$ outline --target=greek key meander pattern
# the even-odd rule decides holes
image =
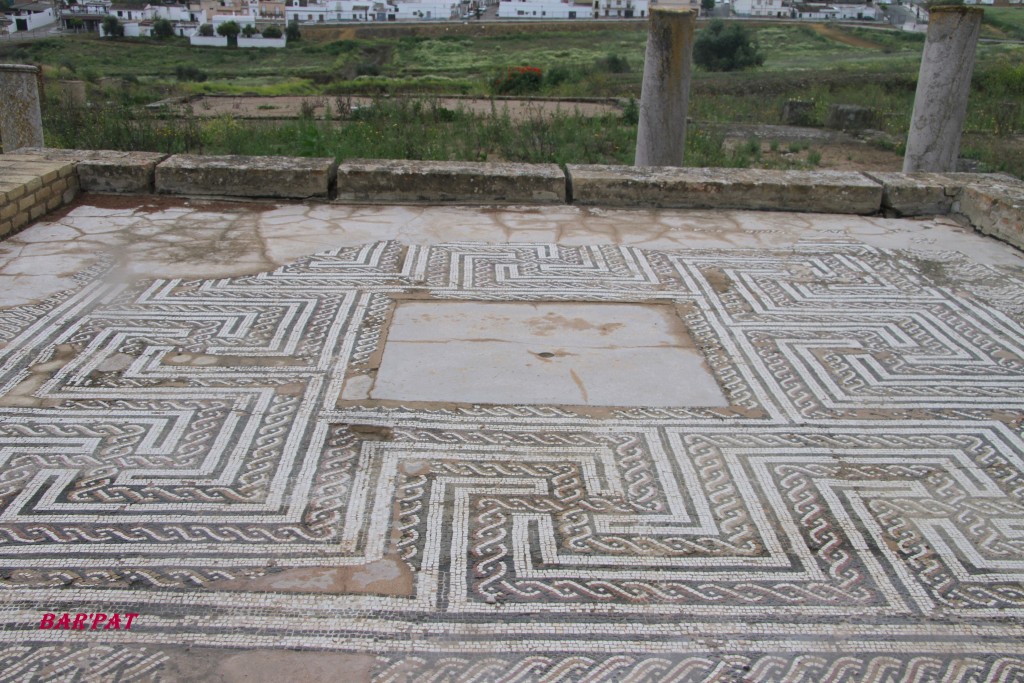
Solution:
[[[81,288],[37,305],[0,311],[0,406],[0,610],[4,613],[0,667],[14,679],[90,666],[98,681],[160,676],[163,646],[191,643],[215,647],[296,648],[372,653],[380,680],[398,681],[428,674],[465,680],[1024,680],[1024,335],[1018,301],[1024,282],[1005,273],[973,294],[933,284],[904,255],[853,244],[809,244],[783,251],[655,251],[613,246],[447,244],[427,248],[382,242],[325,252],[266,274],[222,280],[157,280],[129,286],[86,273]],[[399,299],[629,302],[674,305],[730,402],[729,408],[613,409],[602,415],[560,406],[391,405],[339,400],[347,378],[373,372],[394,303]],[[403,563],[413,574],[410,594],[276,592],[217,589],[299,568],[361,567],[384,560]],[[94,635],[81,646],[37,628],[39,613],[124,608],[145,614],[145,629]],[[387,439],[370,438],[352,425],[389,427]]]

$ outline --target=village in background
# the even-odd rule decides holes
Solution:
[[[0,0],[0,38],[66,32],[94,32],[103,35],[112,28],[125,37],[146,37],[161,29],[191,40],[194,45],[226,46],[229,41],[216,30],[224,22],[235,22],[249,33],[241,38],[238,47],[283,47],[287,40],[285,25],[319,25],[356,22],[399,22],[497,20],[567,20],[644,19],[652,6],[692,7],[704,16],[727,17],[882,22],[913,31],[923,31],[927,21],[926,3],[900,0],[890,3],[868,0],[827,3],[796,0],[735,0],[717,3],[712,0],[450,0],[268,0],[201,0],[183,3],[116,3],[109,0]],[[993,5],[1020,5],[1023,0],[975,0],[966,4]]]

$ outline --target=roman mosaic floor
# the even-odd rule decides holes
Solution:
[[[758,213],[283,205],[89,197],[0,244],[0,680],[669,681],[1022,681],[1024,667],[1024,255],[943,219],[916,220]]]

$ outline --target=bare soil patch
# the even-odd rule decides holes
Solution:
[[[882,49],[881,45],[862,38],[845,33],[837,29],[821,24],[810,24],[810,28],[820,35],[834,41],[854,47],[869,49]]]

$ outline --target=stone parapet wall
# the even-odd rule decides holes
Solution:
[[[566,179],[561,169],[556,164],[485,163],[388,160],[347,161],[338,168],[337,201],[406,203],[423,201],[441,203],[513,203],[542,204],[566,202]]]
[[[574,204],[597,207],[756,210],[902,216],[955,215],[982,232],[1024,249],[1024,181],[1000,174],[795,171],[579,165],[527,164],[381,160],[337,163],[331,158],[169,156],[154,153],[32,149],[0,157],[4,196],[0,209],[3,231],[10,232],[71,200],[76,192],[155,193],[211,197],[414,204]],[[33,169],[26,176],[16,166]]]
[[[761,210],[795,211],[819,213],[872,214],[880,211],[883,189],[880,184],[859,173],[835,171],[781,171],[750,169],[737,169],[569,165],[568,169],[575,204],[602,206]]]
[[[43,159],[37,156],[28,154],[0,154],[0,239],[23,228],[31,222],[54,210],[71,202],[79,192],[79,184],[74,162],[69,160],[59,161]]]

